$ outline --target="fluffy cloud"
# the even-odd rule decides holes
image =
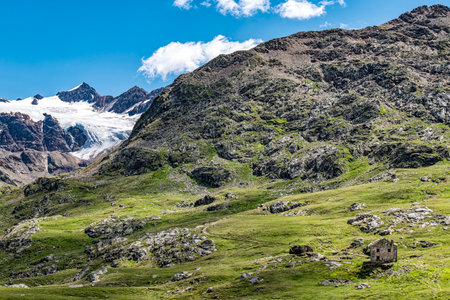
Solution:
[[[221,14],[226,15],[230,14],[238,17],[243,16],[247,17],[252,16],[259,12],[265,12],[269,11],[271,7],[270,0],[204,0],[199,4],[203,6],[209,7],[215,4],[216,8]],[[174,5],[180,7],[187,9],[191,8],[193,0],[175,0]]]
[[[244,16],[245,17],[253,16],[259,12],[264,12],[274,11],[284,18],[297,19],[302,20],[323,15],[326,7],[338,3],[343,7],[347,6],[345,0],[323,0],[317,5],[307,0],[287,0],[283,3],[272,8],[270,0],[204,0],[199,4],[206,7],[209,7],[215,4],[217,11],[224,15],[232,15],[238,17]],[[194,0],[174,0],[174,6],[186,9],[190,9]]]
[[[238,3],[234,0],[216,0],[217,4],[217,8],[219,12],[225,15],[230,14],[237,16],[251,16],[255,14],[259,11],[263,12],[267,12],[270,8],[270,0],[240,0]]]
[[[325,13],[325,7],[330,3],[323,3],[319,6],[305,0],[289,0],[281,4],[276,7],[276,11],[280,14],[281,17],[286,18],[302,20],[320,16]]]
[[[160,48],[149,57],[142,60],[142,65],[138,71],[144,73],[149,79],[160,77],[164,80],[170,75],[178,75],[182,73],[193,71],[200,66],[221,54],[228,54],[240,50],[246,50],[252,48],[261,42],[261,40],[250,39],[243,42],[234,42],[221,35],[217,35],[211,42],[185,42],[187,43],[173,42]]]
[[[190,9],[191,7],[191,3],[192,5],[193,0],[175,0],[173,4],[174,6],[185,9]]]

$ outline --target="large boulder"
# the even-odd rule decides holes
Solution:
[[[305,254],[308,253],[312,253],[313,251],[313,250],[310,246],[306,245],[301,246],[295,245],[294,246],[290,248],[289,254],[292,254],[300,256]]]
[[[220,167],[201,167],[192,171],[189,176],[197,180],[202,183],[212,187],[219,187],[223,185],[231,179],[231,175],[230,171],[224,168]]]

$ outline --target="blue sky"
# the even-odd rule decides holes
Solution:
[[[180,56],[168,66],[164,65],[168,60],[167,54],[192,52],[196,58],[201,50],[203,54],[194,62],[199,65],[218,51],[230,51],[240,47],[248,47],[260,40],[264,41],[301,31],[326,29],[332,27],[360,28],[383,23],[420,5],[444,4],[450,6],[450,0],[431,1],[421,0],[345,0],[345,6],[342,0],[257,0],[209,0],[209,7],[202,0],[180,1],[176,7],[173,0],[63,0],[0,0],[0,98],[12,99],[30,96],[39,93],[45,96],[53,95],[60,91],[69,89],[84,81],[96,88],[99,93],[117,95],[135,85],[149,90],[169,84],[178,73],[193,67],[186,66],[173,69],[184,57]],[[236,3],[233,9],[226,10],[216,3],[221,2]],[[281,6],[287,2],[307,2],[308,6]],[[142,58],[148,58],[146,72],[137,72],[142,65]],[[162,49],[174,41],[180,43]],[[160,48],[159,55],[151,57]],[[305,13],[305,8],[313,9]],[[152,78],[149,69],[154,71]],[[187,44],[185,42],[204,42]],[[212,42],[216,36],[222,36]],[[164,73],[167,78],[162,80]]]

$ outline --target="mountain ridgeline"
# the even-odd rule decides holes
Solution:
[[[118,151],[103,160],[98,170],[100,174],[120,172],[127,175],[139,174],[168,165],[176,167],[181,165],[191,177],[209,186],[220,186],[233,179],[235,163],[248,166],[254,175],[278,179],[301,179],[305,184],[305,190],[320,189],[322,183],[351,171],[357,161],[388,168],[414,168],[428,166],[449,158],[450,43],[449,39],[450,25],[449,8],[441,5],[419,7],[383,25],[357,30],[334,29],[317,32],[303,32],[266,42],[249,51],[241,51],[228,55],[221,55],[195,71],[181,76],[159,96],[137,122],[129,140],[122,145]]]
[[[38,94],[28,99],[8,100],[4,99],[0,111],[0,182],[12,185],[18,185],[31,182],[39,177],[69,172],[77,168],[86,166],[98,156],[110,151],[122,141],[128,137],[134,123],[140,114],[147,110],[155,97],[161,93],[162,89],[147,92],[139,87],[135,87],[116,97],[99,95],[93,87],[83,83],[70,91],[59,92],[56,97],[45,98]],[[62,107],[60,101],[68,103],[75,103],[79,102],[88,103],[88,108],[77,110],[67,103]],[[124,119],[130,122],[124,125],[108,124],[115,121]],[[94,118],[99,120],[90,120],[84,115],[86,111]],[[22,109],[33,115],[36,120],[22,111]],[[56,117],[50,114],[56,112]],[[103,123],[97,121],[104,119]]]

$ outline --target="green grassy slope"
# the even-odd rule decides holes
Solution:
[[[27,284],[31,289],[0,288],[0,299],[57,299],[96,298],[133,299],[183,298],[254,299],[352,299],[445,298],[450,292],[449,265],[450,242],[447,229],[440,225],[434,229],[405,226],[407,230],[386,236],[398,242],[399,260],[390,271],[376,269],[370,274],[362,269],[362,263],[369,260],[360,247],[341,252],[357,237],[364,237],[365,245],[381,236],[370,233],[363,233],[356,227],[347,224],[347,220],[360,213],[371,213],[379,215],[387,222],[382,211],[391,208],[408,208],[412,206],[427,206],[440,215],[450,215],[450,164],[446,162],[427,168],[397,170],[398,182],[375,182],[313,193],[284,195],[288,182],[269,182],[252,177],[249,185],[239,188],[232,184],[225,188],[208,190],[188,181],[182,180],[172,171],[164,170],[133,177],[104,178],[88,183],[68,179],[64,188],[57,195],[69,195],[79,202],[59,204],[40,224],[41,230],[33,236],[33,245],[20,256],[0,252],[0,284]],[[70,282],[87,260],[83,249],[93,241],[83,231],[93,221],[101,220],[112,214],[140,218],[160,215],[161,220],[150,221],[141,232],[155,232],[174,227],[186,227],[206,235],[216,243],[218,251],[194,261],[177,264],[169,268],[160,268],[147,261],[141,262],[125,261],[117,268],[108,267],[108,272],[95,284],[86,281]],[[52,253],[58,258],[54,261],[62,271],[51,275],[17,279],[8,278],[11,271],[20,272],[30,268],[30,264]],[[41,193],[25,199],[18,190],[2,196],[0,202],[1,228],[5,230],[17,222],[10,213],[18,203],[42,199]],[[285,216],[271,214],[258,205],[276,200],[309,203],[301,209],[306,211],[304,216]],[[219,202],[230,202],[231,209],[206,213],[203,208],[174,208],[181,201],[193,202],[207,192],[217,197]],[[307,262],[305,258],[289,255],[289,248],[295,244],[306,244],[332,261],[337,261],[342,265],[332,271],[323,261]],[[348,279],[355,283],[345,286],[320,286],[320,282],[327,279]],[[195,276],[175,283],[170,280],[174,274],[184,271],[192,272]],[[239,279],[245,271],[264,279],[260,284],[251,285],[248,279]],[[428,248],[412,248],[413,242],[425,240],[438,245]],[[354,202],[366,203],[366,210],[350,212],[347,208]],[[440,183],[420,181],[421,176],[448,179]],[[370,283],[370,288],[358,290],[354,286],[360,282]],[[105,194],[114,196],[114,206],[103,198]],[[230,192],[236,195],[235,199],[224,200],[224,195]],[[101,262],[93,261],[92,266],[100,266]],[[82,285],[82,287],[68,288],[72,285]],[[205,293],[210,286],[213,292]]]

